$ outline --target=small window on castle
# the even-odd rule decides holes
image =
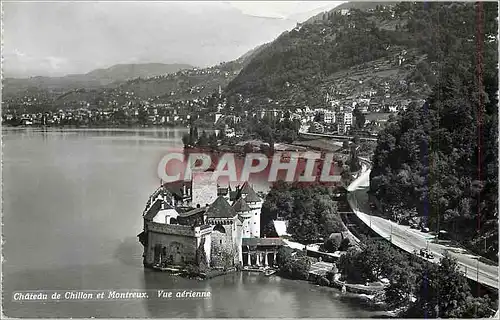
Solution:
[[[220,240],[220,244],[222,245],[222,240]]]
[[[257,216],[257,213],[255,213],[255,216]]]

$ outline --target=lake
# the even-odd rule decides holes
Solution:
[[[184,317],[304,317],[353,318],[370,317],[378,314],[363,307],[355,297],[341,294],[335,289],[315,286],[306,282],[283,279],[276,276],[266,277],[260,274],[238,273],[219,277],[206,281],[190,280],[142,269],[142,248],[136,237],[142,230],[142,212],[149,195],[160,185],[157,170],[158,163],[170,147],[182,147],[181,137],[185,130],[168,128],[155,130],[56,129],[16,128],[3,128],[3,257],[3,275],[4,313],[10,317],[74,317],[156,317],[161,318]],[[213,295],[210,299],[161,300],[153,299],[108,301],[17,302],[12,299],[13,291],[32,290],[114,290],[119,289],[144,290],[207,290]]]

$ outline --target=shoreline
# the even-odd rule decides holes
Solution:
[[[127,126],[121,126],[115,127],[105,126],[101,127],[97,126],[86,127],[78,126],[30,126],[13,126],[2,124],[2,129],[26,130],[27,129],[35,129],[38,131],[42,130],[53,131],[65,130],[68,131],[70,130],[75,131],[108,131],[112,132],[127,131],[158,131],[174,129],[188,130],[189,128],[186,126],[146,126],[148,127],[134,126],[129,127]]]

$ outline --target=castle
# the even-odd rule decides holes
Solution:
[[[199,263],[197,256],[202,249],[205,254],[207,264],[213,268],[223,268],[247,265],[267,266],[275,263],[277,248],[283,244],[280,239],[264,238],[260,240],[260,215],[263,201],[247,181],[232,191],[231,186],[221,187],[208,179],[209,172],[202,172],[193,177],[192,181],[166,185],[162,185],[150,198],[143,214],[144,225],[143,232],[137,236],[144,247],[143,262],[146,267],[180,266],[190,264]]]

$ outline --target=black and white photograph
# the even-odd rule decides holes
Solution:
[[[397,318],[499,318],[498,149],[498,14],[498,2],[386,1],[1,1],[1,68],[2,217],[1,318],[89,318],[213,318]]]

